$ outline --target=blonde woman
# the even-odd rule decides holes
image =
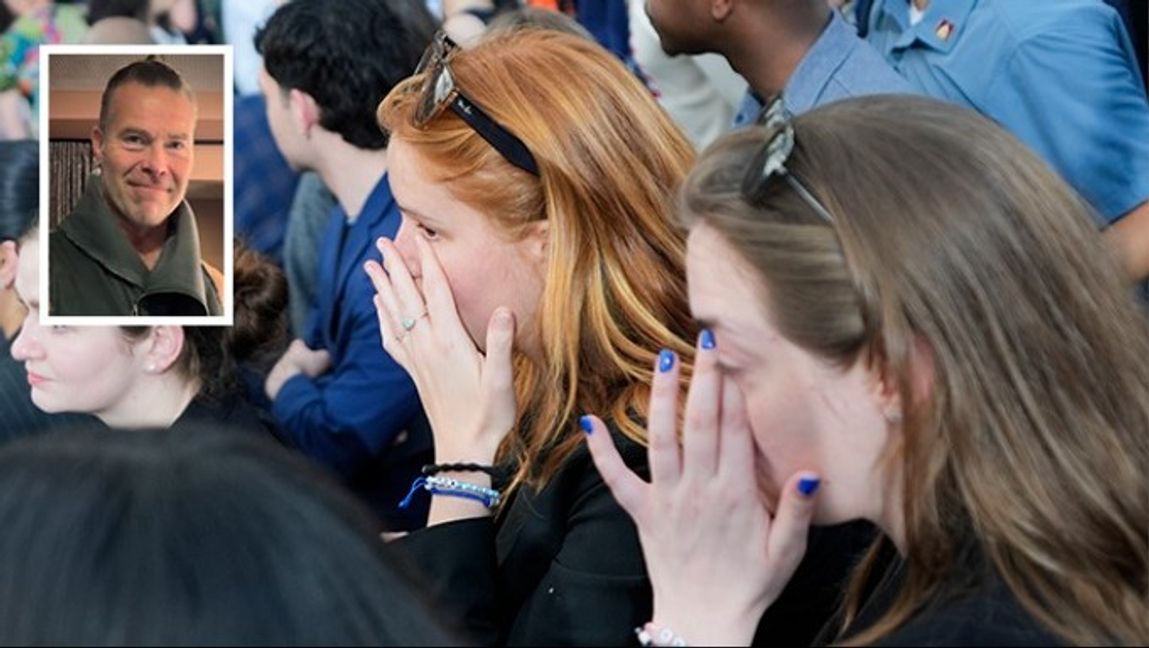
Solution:
[[[652,484],[627,472],[597,422],[588,441],[606,482],[637,523],[655,591],[653,619],[641,636],[649,644],[748,644],[761,611],[774,605],[804,552],[808,525],[868,518],[884,532],[845,593],[844,617],[825,637],[852,644],[929,645],[1144,644],[1149,641],[1149,340],[1144,320],[1081,198],[1013,137],[977,114],[924,99],[877,97],[844,101],[801,116],[726,136],[704,154],[683,187],[681,216],[690,229],[687,264],[692,312],[708,329],[696,359],[679,452],[674,417],[650,418]],[[674,410],[675,372],[656,378],[650,412]]]

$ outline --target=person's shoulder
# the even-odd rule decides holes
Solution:
[[[271,440],[278,440],[277,427],[267,414],[250,403],[239,394],[229,393],[213,396],[200,392],[189,404],[172,427],[188,426],[217,427],[241,433],[251,434]]]
[[[1024,645],[1033,646],[1058,645],[1063,643],[1036,620],[1000,581],[970,592],[945,598],[928,606],[906,624],[880,641],[881,646],[969,646],[992,645]]]
[[[1039,2],[1018,2],[997,0],[981,1],[974,11],[989,21],[999,23],[1018,45],[1050,39],[1055,39],[1067,34],[1076,34],[1106,32],[1114,26],[1120,24],[1120,18],[1114,9],[1106,3],[1095,0],[1043,0]]]
[[[579,496],[584,496],[606,488],[602,478],[585,443],[582,443],[569,458],[556,476],[556,480],[563,479],[571,482]],[[626,466],[644,478],[649,475],[647,446],[625,435],[613,422],[607,421],[608,431]]]

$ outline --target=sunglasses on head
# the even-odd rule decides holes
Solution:
[[[425,74],[419,102],[414,113],[415,127],[422,128],[448,107],[513,165],[539,177],[538,166],[534,157],[523,142],[486,114],[481,108],[462,93],[456,84],[448,61],[461,48],[440,29],[422,57],[415,71],[416,74]]]
[[[753,160],[744,176],[741,188],[743,199],[752,204],[759,205],[764,202],[770,183],[776,178],[784,180],[818,216],[829,223],[833,223],[835,219],[798,176],[788,170],[786,164],[793,150],[795,141],[794,130],[783,101],[782,94],[778,94],[759,114],[755,122],[756,125],[775,129],[774,134]]]

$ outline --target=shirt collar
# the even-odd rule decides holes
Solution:
[[[142,288],[153,290],[173,289],[192,290],[197,298],[206,303],[205,292],[200,264],[200,251],[194,214],[186,201],[182,201],[167,221],[171,224],[170,233],[155,267],[149,271],[117,225],[104,197],[102,178],[97,175],[90,175],[83,194],[74,211],[60,223],[59,228],[89,255],[110,271]]]
[[[389,183],[389,174],[385,171],[371,191],[357,214],[352,215],[347,213],[340,202],[336,200],[335,204],[342,221],[349,227],[353,227],[362,222],[376,223],[387,211],[387,206],[394,200]]]
[[[918,43],[941,52],[948,52],[953,46],[968,23],[969,16],[979,0],[930,0],[922,19],[917,25],[910,25],[909,12],[909,0],[883,0],[877,10],[883,13],[900,27],[900,34],[894,43],[892,49],[897,50],[904,49]]]
[[[861,42],[855,31],[836,11],[832,11],[831,19],[811,48],[802,58],[792,74],[784,90],[786,108],[793,114],[801,114],[813,108],[822,92],[836,71]]]

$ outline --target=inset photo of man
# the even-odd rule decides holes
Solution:
[[[96,317],[91,323],[141,324],[161,317],[165,323],[230,324],[231,221],[229,200],[227,122],[231,113],[229,55],[223,48],[82,48],[45,48],[43,87],[49,88],[41,129],[47,136],[47,198],[41,225],[47,248],[47,324],[57,323],[53,318]]]

